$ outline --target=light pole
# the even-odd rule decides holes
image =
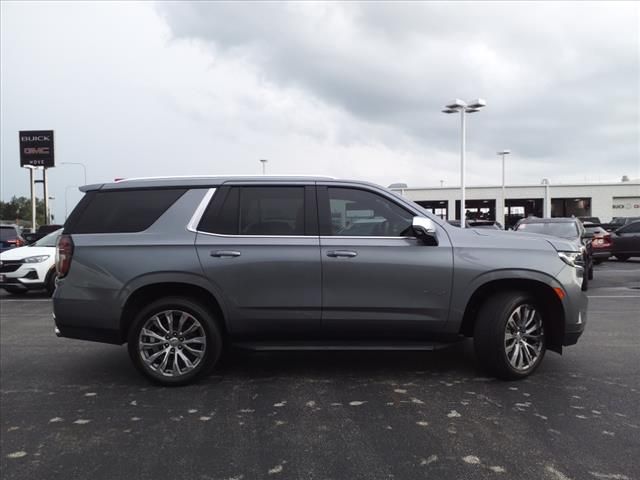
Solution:
[[[61,164],[70,165],[77,165],[82,166],[84,173],[84,185],[88,184],[87,183],[87,172],[85,164],[80,162],[61,162]]]
[[[267,159],[260,159],[260,161],[262,164],[262,175],[265,175],[266,173],[266,165],[268,161]]]
[[[465,102],[459,99],[455,99],[452,103],[448,104],[442,112],[449,114],[456,113],[460,113],[461,123],[461,194],[460,217],[460,227],[465,229],[466,223],[466,217],[465,176],[465,165],[466,135],[465,114],[478,112],[479,111],[486,106],[486,101],[482,99],[478,99],[471,102]]]
[[[69,185],[71,186],[66,186],[65,191],[65,222],[68,216],[68,191],[73,188],[78,188],[78,186],[74,185]]]
[[[53,206],[51,203],[55,200],[55,196],[48,196],[49,202],[47,210],[45,213],[46,223],[49,224],[53,221],[53,213],[52,215]]]
[[[505,156],[511,153],[511,151],[507,149],[500,151],[496,153],[502,156],[502,189],[501,187],[502,193],[502,210],[503,228],[506,228],[506,218],[505,211],[506,205],[505,182]],[[497,221],[497,215],[496,218]]]
[[[542,186],[543,184],[545,188],[544,202],[543,209],[543,217],[547,218],[551,218],[551,214],[549,190],[550,183],[548,179],[547,178],[543,178],[541,182]]]

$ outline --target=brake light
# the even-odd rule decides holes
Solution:
[[[611,235],[609,234],[605,234],[607,235],[598,236],[593,240],[592,245],[596,248],[606,248],[611,247]]]
[[[73,255],[74,246],[72,236],[63,234],[59,238],[57,242],[56,257],[56,268],[59,279],[66,276],[70,268]]]

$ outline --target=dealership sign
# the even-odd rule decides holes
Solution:
[[[51,129],[46,131],[19,131],[20,158],[20,167],[28,166],[49,168],[54,166],[54,133]]]

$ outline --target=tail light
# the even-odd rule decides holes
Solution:
[[[609,234],[605,234],[607,235],[598,236],[593,240],[592,244],[594,248],[606,248],[611,247],[611,235]]]
[[[22,239],[18,238],[14,239],[5,240],[7,241],[5,242],[16,247],[20,247],[25,245],[25,243]]]
[[[70,268],[73,255],[74,245],[71,235],[62,234],[57,241],[56,258],[56,268],[59,279],[66,276]]]

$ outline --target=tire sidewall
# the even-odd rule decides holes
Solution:
[[[57,273],[55,269],[51,269],[47,275],[45,283],[45,289],[48,295],[52,296],[55,291],[56,287],[56,283]]]
[[[181,297],[168,297],[163,299],[156,300],[140,310],[136,316],[128,333],[128,350],[132,361],[136,367],[142,374],[155,383],[167,386],[177,386],[191,383],[201,376],[207,373],[217,361],[222,351],[222,339],[219,328],[212,313],[205,307],[195,300]],[[196,318],[203,327],[206,337],[206,351],[204,357],[198,366],[188,373],[179,377],[166,377],[148,368],[141,356],[138,347],[139,335],[142,328],[148,319],[159,312],[172,309],[185,311]]]
[[[505,308],[501,314],[501,318],[500,322],[502,335],[501,338],[501,353],[505,366],[509,371],[511,376],[515,378],[523,378],[528,376],[536,370],[541,363],[546,352],[547,338],[547,330],[545,320],[545,315],[544,311],[532,296],[524,294],[514,295],[511,302],[506,303]],[[541,351],[535,363],[526,370],[518,370],[513,367],[509,361],[504,343],[504,337],[506,329],[506,325],[512,313],[522,305],[531,305],[541,317],[543,325],[543,342]]]

